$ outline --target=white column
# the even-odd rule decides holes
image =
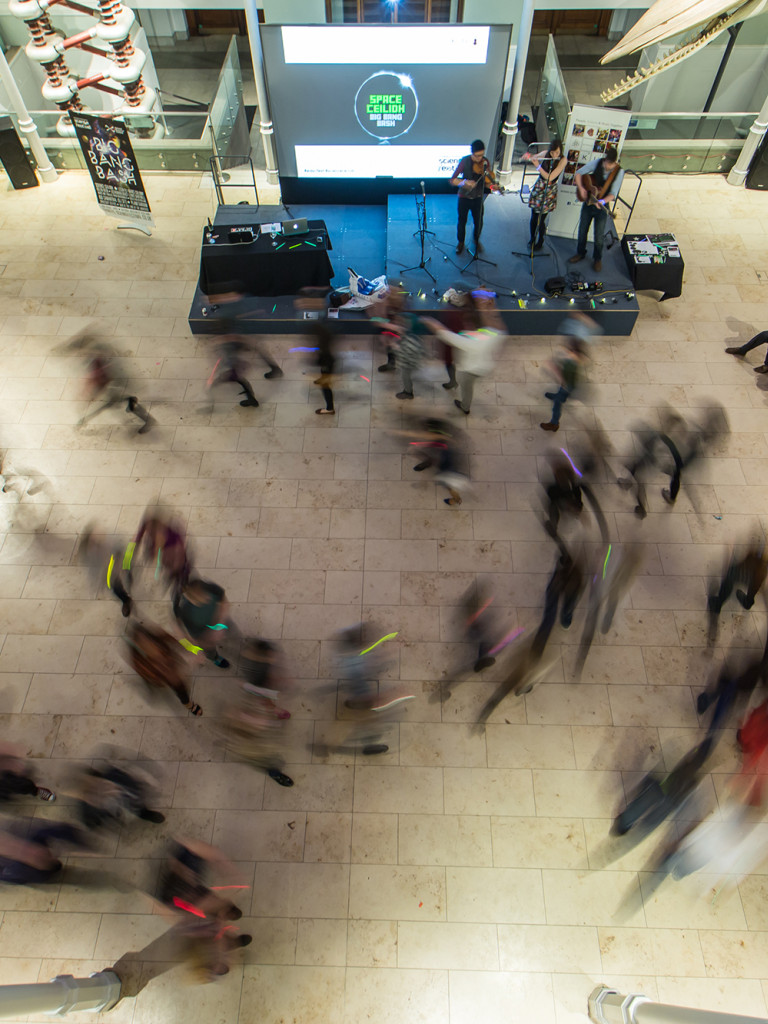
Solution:
[[[274,138],[274,129],[270,114],[266,84],[263,67],[263,55],[259,30],[258,14],[255,0],[245,0],[245,9],[258,106],[259,124],[265,155],[267,179],[271,184],[277,184],[279,179]]]
[[[534,11],[534,0],[523,0],[523,5],[516,49],[513,78],[505,123],[502,128],[503,146],[498,174],[499,183],[503,185],[508,184],[511,177],[511,164],[517,132],[517,122],[529,47]]]
[[[651,1002],[646,996],[635,994],[623,995],[604,986],[600,986],[591,993],[588,1001],[589,1019],[597,1024],[765,1024],[765,1018],[757,1018],[712,1011],[701,1010]]]
[[[51,183],[57,180],[58,175],[49,158],[38,133],[36,126],[27,109],[2,49],[0,49],[0,77],[8,93],[10,102],[17,115],[19,130],[27,138],[36,162],[39,175],[44,183]]]
[[[752,125],[748,136],[737,160],[727,177],[727,182],[732,185],[737,186],[743,185],[753,157],[768,128],[768,96]]]
[[[106,970],[92,975],[88,978],[75,978],[70,975],[60,976],[47,983],[0,986],[0,1018],[11,1018],[41,1013],[63,1016],[70,1011],[88,1011],[97,1012],[109,1010],[117,1004],[121,995],[121,980],[113,970]]]

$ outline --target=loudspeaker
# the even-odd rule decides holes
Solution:
[[[0,117],[0,160],[8,175],[14,189],[23,189],[37,186],[39,183],[26,151],[17,134],[10,116]]]
[[[768,190],[768,132],[762,140],[752,159],[745,181],[745,187],[748,189],[759,190]]]

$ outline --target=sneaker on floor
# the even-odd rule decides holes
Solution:
[[[480,253],[484,252],[484,247],[480,241],[479,240],[475,242],[475,252]]]
[[[56,798],[56,794],[51,790],[45,787],[37,787],[36,796],[41,800],[48,802],[55,802]]]
[[[541,429],[551,432],[557,432],[559,429],[559,424],[554,423],[550,422],[544,422],[540,424]]]
[[[253,399],[247,398],[239,402],[240,406],[245,407],[259,407],[259,402],[255,398]]]
[[[231,666],[228,660],[219,655],[217,655],[212,661],[215,666],[225,670]]]
[[[745,354],[740,347],[729,346],[724,349],[726,353],[738,356],[743,357]]]
[[[159,812],[152,810],[148,808],[144,808],[140,813],[140,818],[155,824],[161,824],[165,822],[165,816]]]
[[[457,388],[458,384],[456,380],[450,380],[442,384],[443,389],[447,390],[451,390]]]
[[[330,409],[323,408],[315,410],[317,415],[335,415],[335,409]]]
[[[123,617],[129,617],[131,613],[132,609],[132,601],[130,596],[123,601],[121,610]]]
[[[754,372],[760,374],[764,374],[768,373],[768,364],[764,363],[754,367]]]
[[[251,934],[242,934],[237,937],[237,945],[240,947],[246,947],[251,944],[253,940]]]
[[[414,392],[402,391],[396,394],[396,398],[403,400],[408,399],[414,399]]]
[[[466,415],[469,415],[470,410],[464,408],[460,400],[454,400],[454,404],[460,411]]]
[[[455,251],[457,255],[461,255],[463,253],[464,249],[464,243],[458,243]]]
[[[389,749],[388,745],[384,744],[368,744],[362,747],[362,754],[369,756],[386,753]]]
[[[290,777],[276,769],[269,769],[267,773],[271,779],[275,781],[280,785],[286,787],[291,787],[294,785],[294,781]]]
[[[573,264],[582,261],[585,257],[585,255],[577,254],[568,259],[567,263]]]
[[[156,421],[150,416],[147,420],[138,431],[137,433],[141,435],[146,434],[150,430],[151,426],[155,425]]]
[[[550,392],[546,392],[544,396],[546,398],[549,400],[554,401],[556,397],[557,397],[555,393]]]
[[[674,504],[674,499],[672,498],[670,490],[664,487],[661,492],[662,497],[668,505]]]
[[[599,258],[593,262],[593,268],[596,272],[600,272],[602,269],[602,262]]]
[[[420,463],[419,463],[413,467],[413,471],[419,472],[423,471],[427,469],[432,465],[431,461],[425,461]]]

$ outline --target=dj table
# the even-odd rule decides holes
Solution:
[[[230,242],[230,231],[238,229],[232,225],[204,229],[200,270],[200,290],[207,295],[227,290],[239,290],[258,296],[296,295],[303,286],[329,286],[334,273],[328,254],[332,248],[324,220],[309,220],[307,234],[291,236],[260,234],[251,242]]]
[[[654,290],[663,292],[661,301],[680,296],[682,292],[684,263],[674,235],[668,234],[652,234],[650,235],[624,235],[621,245],[630,277],[636,291]]]

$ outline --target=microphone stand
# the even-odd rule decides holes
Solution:
[[[538,212],[535,231],[533,233],[533,242],[529,251],[516,251],[512,250],[510,254],[526,258],[532,260],[541,257],[549,257],[549,253],[541,252],[534,252],[534,247],[542,219],[545,215],[541,208]],[[548,165],[547,169],[549,174],[551,172],[552,158],[548,156],[542,159],[536,169],[537,177],[540,177],[539,172],[539,167],[543,165]]]
[[[479,262],[496,267],[498,264],[478,255],[478,247],[476,244],[474,251],[470,250],[472,254],[471,258],[464,266],[460,268],[460,273],[464,273],[474,262]],[[486,171],[484,166],[481,173],[483,190],[481,198],[480,219],[481,231],[484,217],[485,191],[485,179]],[[490,164],[485,157],[484,161],[488,163],[490,169]]]
[[[437,279],[425,265],[431,260],[431,257],[425,257],[425,237],[427,233],[432,233],[427,231],[426,199],[425,186],[422,180],[421,185],[422,196],[420,198],[417,193],[415,197],[417,212],[417,217],[418,227],[417,232],[414,232],[414,236],[418,233],[420,240],[420,260],[418,264],[411,267],[405,268],[400,272],[404,274],[417,269],[422,270],[430,277],[433,283],[433,293],[438,294],[436,287]]]

